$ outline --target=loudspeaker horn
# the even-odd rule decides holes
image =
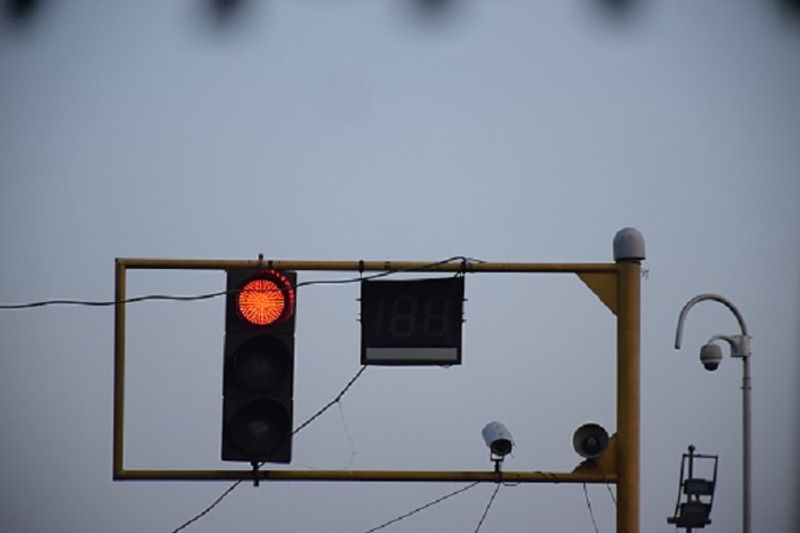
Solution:
[[[578,428],[573,435],[573,445],[576,452],[581,456],[587,459],[595,459],[601,456],[608,446],[609,442],[609,436],[606,430],[600,425],[593,423],[587,423]]]

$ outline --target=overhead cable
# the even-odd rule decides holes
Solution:
[[[367,367],[363,365],[337,395],[334,399],[327,404],[299,426],[293,430],[292,435],[296,435],[300,431],[334,405],[339,402],[344,395],[361,375]],[[208,506],[202,511],[185,522],[172,531],[172,533],[177,533],[203,517],[216,507],[223,499],[241,484],[244,480],[238,480],[232,484],[218,497]],[[259,469],[264,463],[258,465]]]
[[[132,297],[121,300],[93,300],[55,299],[19,304],[0,304],[0,310],[17,310],[56,305],[71,305],[97,307],[104,307],[149,301],[197,301],[211,299],[238,291],[219,291],[195,295],[176,295],[154,294]],[[379,278],[403,272],[417,272],[422,271],[455,261],[465,261],[481,262],[478,260],[461,256],[455,256],[427,264],[413,270],[391,269],[364,276],[350,278],[326,280],[311,280],[297,283],[296,288],[315,285],[325,285],[348,284]]]
[[[366,531],[365,533],[372,533],[389,526],[390,525],[405,519],[421,511],[433,506],[470,489],[482,482],[476,481],[467,485],[445,495],[423,505],[395,518],[381,524],[380,525]]]
[[[499,490],[502,485],[501,483],[497,483],[493,492],[491,496],[475,529],[475,533],[478,533],[490,509],[491,508]]]

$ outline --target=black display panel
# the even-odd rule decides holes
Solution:
[[[461,363],[461,355],[464,289],[464,276],[417,280],[365,280],[361,282],[361,314],[362,332],[361,363],[375,365],[455,365]]]

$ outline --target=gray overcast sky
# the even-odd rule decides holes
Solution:
[[[799,410],[800,240],[800,20],[786,15],[779,1],[640,1],[620,10],[599,1],[548,2],[453,0],[441,11],[409,1],[248,1],[228,20],[214,20],[208,2],[42,2],[26,21],[0,20],[0,303],[15,303],[57,298],[112,299],[114,257],[235,258],[436,260],[459,254],[494,261],[610,261],[612,236],[623,226],[635,226],[646,236],[648,277],[642,283],[642,436],[641,531],[664,533],[675,502],[680,455],[689,443],[721,457],[712,531],[741,530],[741,364],[727,357],[714,375],[702,370],[697,349],[714,333],[737,333],[735,321],[721,305],[701,304],[689,314],[682,351],[672,349],[678,311],[697,292],[720,292],[741,308],[753,336],[754,511],[756,531],[797,532]],[[490,469],[479,429],[492,418],[505,422],[518,443],[507,469],[570,470],[580,460],[571,449],[572,430],[587,421],[615,430],[614,318],[576,278],[569,276],[468,276],[463,366],[446,369],[369,368],[341,403],[295,438],[294,465],[301,467]],[[50,307],[0,313],[0,521],[8,531],[170,531],[212,502],[228,484],[111,482],[112,309]],[[219,468],[223,302],[145,303],[129,306],[127,466]],[[458,487],[457,485],[397,484],[267,483],[258,489],[243,485],[188,531],[364,531]],[[304,287],[298,297],[295,423],[302,421],[331,399],[359,368],[358,285]],[[481,531],[594,531],[580,485],[503,487]],[[473,531],[493,488],[485,484],[390,527],[387,531]],[[223,273],[137,272],[130,278],[130,294],[214,292],[224,287]],[[614,504],[604,486],[590,486],[589,494],[600,532],[614,531]],[[301,272],[300,281],[329,275]]]

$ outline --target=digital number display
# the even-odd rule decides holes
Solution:
[[[464,277],[454,277],[419,280],[366,280],[361,282],[362,364],[395,365],[452,365],[461,363],[461,346],[464,292]]]

